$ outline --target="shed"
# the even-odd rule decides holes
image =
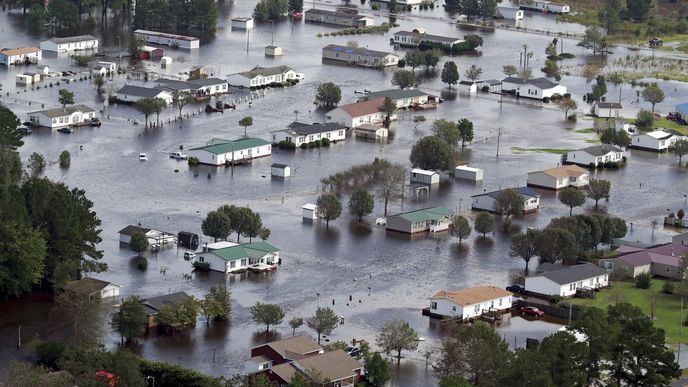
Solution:
[[[430,185],[436,184],[440,182],[440,176],[438,172],[420,169],[413,169],[410,173],[410,181],[412,184],[415,183]]]
[[[178,245],[188,248],[194,249],[194,250],[198,248],[200,242],[199,235],[191,232],[181,231],[178,234]]]
[[[354,132],[357,137],[372,139],[383,139],[388,137],[389,133],[388,129],[380,126],[376,126],[371,124],[362,124],[356,128]]]
[[[276,177],[281,177],[283,178],[291,176],[291,167],[285,164],[275,163],[271,165],[271,176]]]
[[[231,19],[231,28],[234,29],[244,29],[246,30],[255,28],[254,27],[254,19],[251,17],[235,17]]]
[[[164,53],[163,49],[150,46],[143,46],[141,49],[140,59],[145,60],[158,60],[162,58]]]
[[[79,280],[70,282],[65,285],[64,289],[69,292],[77,294],[90,298],[102,298],[115,297],[120,294],[120,286],[109,282],[89,277],[85,277]]]
[[[478,89],[477,83],[476,82],[468,81],[460,81],[457,87],[460,93],[476,93]]]
[[[171,65],[172,61],[172,58],[168,56],[162,56],[161,59],[160,64],[162,68],[166,68],[167,66]]]
[[[282,56],[282,47],[273,45],[269,45],[265,47],[265,56],[272,57]]]
[[[312,203],[308,203],[303,206],[302,205],[303,215],[303,219],[310,220],[316,220],[317,218],[317,205]]]
[[[454,178],[462,179],[474,181],[478,181],[483,180],[483,170],[478,168],[474,168],[466,166],[457,166],[454,171]]]
[[[18,84],[31,85],[33,82],[33,77],[28,75],[22,74],[17,74],[16,77],[16,83]]]
[[[44,76],[46,76],[49,74],[50,70],[49,66],[44,64],[40,65],[37,65],[36,67],[36,71]]]

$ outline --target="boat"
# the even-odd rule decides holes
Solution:
[[[56,130],[61,133],[70,134],[74,132],[74,129],[69,127],[62,127],[64,128],[60,128]]]
[[[147,154],[144,153],[140,153],[139,156],[139,160],[142,161],[147,161],[148,159],[148,158]]]

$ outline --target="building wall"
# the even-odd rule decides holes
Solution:
[[[678,267],[667,265],[659,263],[652,263],[652,274],[668,278],[677,279],[681,279],[680,271]]]
[[[608,286],[608,274],[603,275],[584,280],[561,285],[561,291],[560,295],[566,297],[575,295],[578,288],[590,288],[594,289]],[[531,289],[525,288],[529,291]]]
[[[31,122],[37,125],[52,128],[58,128],[89,121],[92,118],[96,117],[95,112],[83,113],[77,111],[70,115],[54,118],[49,117],[39,112],[27,114],[27,121]]]
[[[432,175],[428,175],[420,173],[416,173],[412,171],[410,174],[410,183],[418,183],[430,185],[439,183],[440,177],[438,173],[433,173]]]
[[[248,78],[240,74],[231,74],[227,76],[228,83],[235,86],[245,87],[247,88],[251,86],[251,79]]]
[[[206,262],[210,264],[210,270],[227,273],[229,268],[228,262],[212,253],[200,253],[196,259],[200,262]]]
[[[119,100],[134,103],[140,99],[145,98],[143,97],[134,95],[130,95],[122,93],[116,93],[116,98]],[[165,100],[168,105],[168,106],[172,104],[173,100],[173,98],[172,94],[165,92],[163,92],[156,96],[161,99]]]
[[[451,317],[459,316],[463,316],[464,313],[463,306],[457,304],[447,299],[443,298],[439,298],[435,299],[430,299],[430,312],[434,314]],[[436,308],[432,308],[434,302]]]
[[[120,287],[112,284],[106,286],[100,293],[101,298],[105,298],[114,297],[118,296],[120,293]]]
[[[261,157],[271,156],[271,144],[270,144],[260,146],[247,149],[239,150],[233,152],[229,152],[217,155],[202,149],[198,150],[189,150],[189,156],[197,157],[200,163],[212,165],[223,165],[227,163],[238,162],[242,160],[253,159]]]
[[[346,130],[345,128],[332,131],[322,132],[309,135],[305,135],[293,134],[288,131],[273,133],[273,142],[289,141],[295,144],[297,148],[302,145],[300,144],[312,142],[326,138],[332,141],[341,141],[346,139]]]
[[[42,50],[60,52],[70,52],[82,50],[91,50],[98,51],[99,42],[96,38],[96,40],[89,40],[78,42],[57,44],[51,41],[45,41],[40,43],[40,47]]]
[[[344,51],[337,51],[323,48],[322,53],[322,58],[324,59],[356,64],[360,66],[384,67],[397,65],[399,58],[398,56],[393,54],[379,55],[368,55],[356,53],[348,53]]]
[[[147,43],[152,43],[162,45],[172,46],[176,44],[180,48],[188,49],[199,48],[200,44],[199,39],[192,40],[178,39],[171,37],[152,35],[144,33],[139,32],[135,32],[135,36],[140,39]]]
[[[226,83],[221,83],[223,84],[212,85],[200,87],[198,90],[202,90],[205,95],[214,95],[219,94],[228,93],[228,84]]]
[[[495,199],[488,195],[479,195],[481,196],[476,196],[472,198],[472,208],[478,210],[483,210],[491,212],[496,212],[494,207],[495,203]]]
[[[267,345],[264,345],[251,349],[251,357],[261,356],[265,356],[273,361],[273,365],[278,365],[287,362],[287,359],[283,358],[280,354]]]
[[[562,295],[562,287],[558,284],[542,276],[532,276],[525,278],[525,287],[526,291],[531,292],[547,295]]]
[[[386,229],[389,230],[405,233],[409,233],[409,234],[413,232],[412,228],[411,223],[404,219],[399,216],[393,215],[387,217],[387,222]]]
[[[7,56],[3,54],[0,54],[0,64],[5,64],[3,65],[9,66],[19,62],[23,63],[26,58],[28,58],[30,62],[35,63],[42,59],[42,51],[38,51],[24,54],[16,55],[11,55]]]
[[[530,186],[534,186],[552,189],[557,189],[563,187],[557,183],[557,179],[553,177],[542,171],[530,173],[528,175],[527,184]],[[568,179],[566,179],[566,183],[568,183]]]

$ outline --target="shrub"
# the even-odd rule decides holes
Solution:
[[[67,150],[63,150],[59,156],[59,164],[61,168],[65,168],[66,169],[70,167],[71,163],[71,157],[70,152],[67,151]]]
[[[315,141],[314,142],[314,146],[318,148],[321,147],[322,143],[321,140],[317,140]]]
[[[192,265],[194,269],[194,270],[207,272],[210,271],[210,263],[206,262],[193,261]]]
[[[558,295],[551,295],[548,301],[551,305],[556,305],[563,300],[562,296]]]
[[[35,348],[35,353],[38,358],[37,362],[41,365],[48,367],[53,368],[57,367],[57,361],[62,355],[66,347],[64,343],[48,341],[49,342],[40,342]]]
[[[309,146],[309,144],[307,143],[302,143],[300,146],[301,149],[307,149]]]
[[[191,166],[199,165],[200,163],[198,158],[196,157],[189,157],[188,160],[188,165],[193,165]]]
[[[643,129],[647,129],[651,127],[654,123],[654,115],[649,111],[645,110],[641,110],[637,115],[636,120],[636,124],[639,128]]]
[[[331,142],[330,141],[329,139],[325,138],[321,140],[321,143],[323,147],[329,147]]]
[[[636,287],[640,289],[646,289],[650,288],[651,282],[651,275],[648,273],[642,273],[637,276],[636,276],[634,280],[635,284]]]
[[[548,97],[544,97],[542,100],[543,103],[548,103],[550,102],[550,98]]]
[[[136,263],[136,267],[140,270],[144,271],[147,270],[148,266],[148,262],[146,258],[144,257],[138,257]]]
[[[674,292],[674,283],[669,281],[668,281],[666,282],[665,282],[662,288],[662,292],[666,294],[673,294]]]
[[[311,148],[311,149],[315,147],[315,142],[310,142],[308,143],[307,144],[307,148]]]
[[[376,4],[372,4],[371,8],[373,9],[371,10],[376,10],[376,11],[380,9],[380,8],[379,4],[375,3]]]
[[[406,66],[406,62],[405,59],[401,58],[403,59],[399,59],[398,64],[397,64],[399,68],[404,68]]]

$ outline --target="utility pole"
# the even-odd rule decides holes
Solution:
[[[497,142],[497,148],[496,155],[497,159],[499,157],[500,141],[502,130],[501,126],[500,126],[498,131]]]
[[[232,155],[231,172],[231,176],[233,176],[234,172],[234,144],[233,142],[231,147],[232,151]]]
[[[250,36],[250,30],[247,30],[247,36],[246,51],[248,55],[249,52]]]
[[[270,20],[271,22],[271,46],[274,46],[274,20]]]

